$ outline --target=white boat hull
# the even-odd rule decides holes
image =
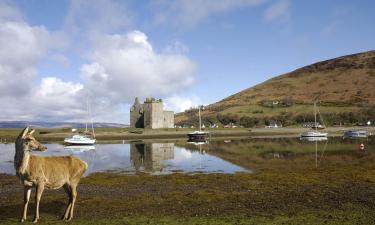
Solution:
[[[302,133],[301,136],[302,137],[304,138],[309,137],[327,137],[327,133],[317,132],[304,132],[306,133]]]
[[[69,138],[65,138],[64,141],[66,144],[73,145],[93,145],[96,141],[96,139],[93,139],[85,136],[79,135],[74,135],[74,136]]]

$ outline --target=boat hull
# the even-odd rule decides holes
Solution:
[[[315,132],[305,132],[307,133],[302,133],[301,136],[303,138],[307,138],[322,137],[327,137],[327,133]]]
[[[191,141],[205,141],[207,139],[208,135],[208,133],[189,133],[188,136],[188,140]]]
[[[343,138],[367,138],[368,136],[368,135],[367,131],[361,131],[351,130],[346,132],[345,132],[343,136]]]
[[[67,145],[93,145],[96,141],[96,139],[92,139],[92,138],[80,135],[74,135],[74,136],[69,138],[65,138],[64,141]]]
[[[69,145],[91,145],[95,144],[95,140],[85,141],[76,141],[64,140],[65,143]]]

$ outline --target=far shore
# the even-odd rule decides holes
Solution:
[[[121,141],[150,140],[184,139],[186,139],[188,133],[195,129],[174,128],[176,129],[142,129],[120,128],[97,128],[95,131],[96,138],[98,142],[115,141]],[[259,138],[272,138],[295,137],[299,137],[301,133],[310,130],[309,128],[295,127],[286,127],[284,128],[228,128],[206,129],[209,133],[210,138],[214,139],[219,138],[244,138],[248,137]],[[37,128],[36,136],[38,140],[45,142],[62,142],[64,138],[72,135],[71,128]],[[335,137],[342,136],[345,131],[351,129],[362,129],[366,130],[371,134],[375,134],[375,127],[329,127],[323,130],[328,133],[328,136]],[[19,128],[0,128],[0,143],[13,142],[22,129]],[[82,132],[83,128],[78,130]]]

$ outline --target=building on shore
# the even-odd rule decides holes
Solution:
[[[138,98],[136,97],[133,105],[130,109],[130,128],[149,128],[153,129],[162,128],[174,128],[174,111],[163,111],[163,103],[161,99],[157,100],[153,98],[146,98],[143,104],[140,103]]]

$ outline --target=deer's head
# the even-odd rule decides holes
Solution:
[[[33,135],[35,131],[35,129],[29,130],[29,127],[26,127],[21,133],[19,136],[17,141],[21,141],[23,146],[24,151],[45,151],[47,148],[39,142],[37,141]]]

